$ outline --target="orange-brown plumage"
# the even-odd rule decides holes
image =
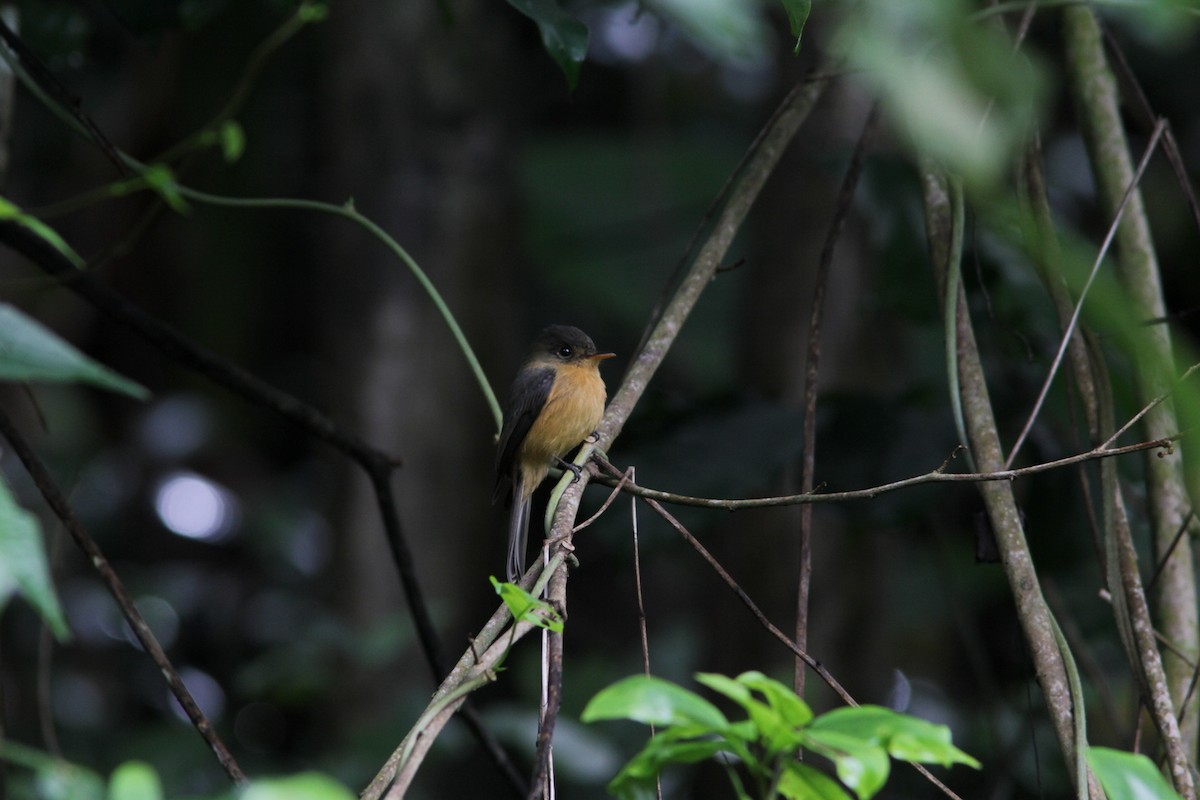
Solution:
[[[497,477],[494,502],[512,489],[508,570],[508,580],[513,581],[523,572],[531,495],[557,460],[567,454],[594,431],[602,416],[606,397],[606,390],[598,369],[601,360],[612,357],[612,353],[597,353],[592,340],[579,329],[568,326],[551,326],[540,333],[514,382],[497,455]]]

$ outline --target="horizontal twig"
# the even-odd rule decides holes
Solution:
[[[1011,480],[1088,461],[1161,448],[1168,454],[1174,451],[1172,443],[1183,435],[1177,434],[1167,438],[1145,441],[1119,447],[1098,448],[1066,457],[1025,467],[991,472],[949,473],[944,471],[945,465],[926,473],[867,488],[837,492],[813,492],[771,497],[727,499],[698,497],[673,493],[644,487],[630,480],[625,481],[622,491],[647,499],[671,504],[733,511],[754,508],[872,499],[879,495],[918,485],[933,483],[972,483]],[[618,479],[601,476],[596,479],[599,483],[615,487]]]

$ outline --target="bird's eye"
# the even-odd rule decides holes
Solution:
[[[572,347],[565,345],[560,347],[558,351],[558,355],[563,358],[569,358],[573,353]]]

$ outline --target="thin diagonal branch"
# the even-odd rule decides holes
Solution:
[[[795,642],[791,640],[777,627],[770,620],[738,583],[697,539],[672,515],[655,500],[645,499],[646,503],[668,523],[713,569],[764,628],[777,640],[792,652],[794,656],[809,666],[848,706],[855,707],[859,705],[823,665]],[[922,764],[912,763],[913,767],[951,800],[962,800],[959,796],[932,774]],[[596,456],[611,474],[620,475],[620,471],[601,457]]]
[[[1088,293],[1111,246],[1122,218],[1137,188],[1162,135],[1165,128],[1165,120],[1160,119],[1157,123],[1150,141],[1133,177],[1122,198],[1100,249],[1094,261],[1088,278],[1080,294],[1049,371],[1027,420],[1005,462],[1005,467],[1010,467],[1036,421],[1070,344]]]
[[[350,458],[365,471],[373,488],[385,534],[431,675],[438,681],[445,673],[445,663],[438,636],[417,578],[413,558],[399,518],[390,479],[400,461],[375,448],[301,400],[279,390],[244,369],[221,358],[133,304],[90,274],[76,269],[61,253],[21,226],[0,221],[0,240],[27,258],[106,315],[140,335],[166,355],[253,404],[285,418]],[[524,794],[523,781],[505,752],[472,709],[468,705],[463,718],[510,784]]]
[[[151,629],[138,611],[129,593],[98,545],[75,516],[65,496],[7,414],[0,409],[0,432],[8,441],[55,515],[60,519],[75,542],[86,555],[117,603],[138,640],[162,673],[172,693],[197,731],[202,736],[231,780],[236,784],[246,783],[246,776],[216,731],[211,722],[197,704]]]

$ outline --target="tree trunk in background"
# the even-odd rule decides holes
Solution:
[[[398,3],[332,15],[321,40],[331,54],[329,71],[318,77],[320,194],[337,202],[353,196],[356,207],[384,227],[409,251],[441,291],[486,366],[509,344],[513,304],[508,279],[516,243],[512,175],[515,103],[503,94],[514,85],[511,36],[505,35],[515,16],[501,4],[455,3],[453,24],[443,20],[435,3]],[[401,521],[448,658],[466,643],[467,626],[495,602],[472,604],[464,624],[447,624],[464,614],[464,601],[485,598],[488,574],[498,573],[504,552],[498,514],[490,513],[493,422],[482,394],[444,322],[411,274],[380,243],[355,226],[332,220],[319,226],[327,305],[323,319],[334,404],[353,414],[352,426],[367,440],[404,460],[394,482]],[[409,620],[373,494],[363,473],[347,467],[350,489],[337,525],[337,591],[345,620],[359,632],[393,614]],[[410,686],[434,683],[414,641],[400,667],[389,665],[385,681],[352,681],[361,711],[386,711],[380,699],[396,697],[397,677]],[[357,723],[352,711],[342,723]]]

